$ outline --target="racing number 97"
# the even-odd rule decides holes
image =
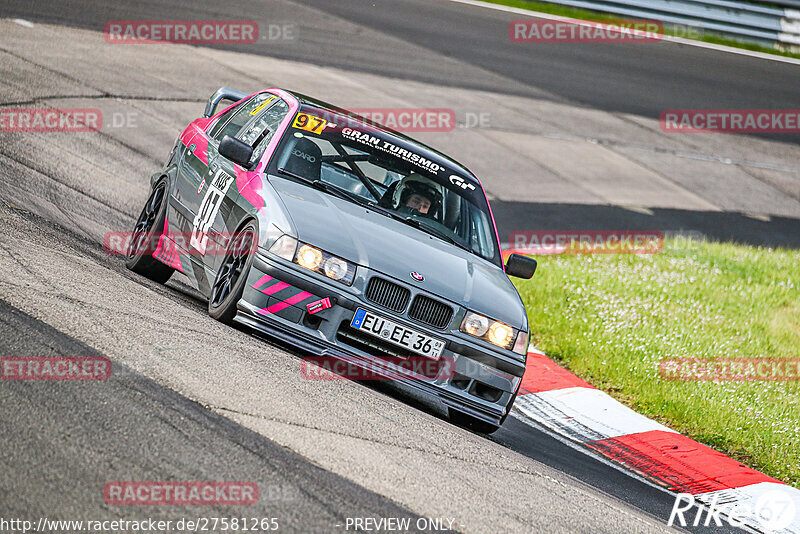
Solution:
[[[303,113],[299,113],[295,119],[293,125],[293,127],[311,132],[317,134],[321,134],[327,124],[326,120],[310,115]]]

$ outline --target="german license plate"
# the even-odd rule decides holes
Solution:
[[[370,335],[406,349],[411,352],[430,358],[439,358],[444,350],[445,342],[434,338],[363,309],[358,308],[351,322],[351,327],[362,331]]]

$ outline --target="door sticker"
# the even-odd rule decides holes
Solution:
[[[293,125],[293,127],[303,130],[309,131],[316,134],[321,134],[327,124],[326,120],[310,115],[303,113],[299,113],[295,119]]]
[[[202,254],[206,251],[208,238],[207,234],[217,215],[223,200],[228,190],[235,179],[234,177],[220,169],[214,176],[203,199],[199,210],[193,221],[193,230],[190,242],[190,245]]]

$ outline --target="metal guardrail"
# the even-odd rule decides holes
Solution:
[[[779,6],[796,8],[800,8],[800,0],[774,0],[767,3]]]
[[[735,0],[544,0],[550,3],[629,17],[661,21],[667,25],[686,26],[715,32],[739,39],[782,47],[800,47],[800,0],[776,0],[782,7],[776,7]]]

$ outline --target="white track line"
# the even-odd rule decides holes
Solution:
[[[800,65],[800,59],[793,58],[770,54],[700,41],[665,35],[662,40],[675,43],[756,58],[791,64]],[[451,2],[489,9],[531,17],[564,22],[579,25],[596,25],[598,22],[593,22],[518,8],[474,0],[447,0]]]
[[[606,439],[657,430],[667,432],[676,432],[634,411],[600,390],[577,387],[567,388],[518,396],[516,403],[518,409],[526,415],[556,429],[569,432],[570,427],[575,429],[575,439],[581,440],[580,434],[590,434],[594,436],[587,440]],[[545,413],[540,410],[546,406]]]

